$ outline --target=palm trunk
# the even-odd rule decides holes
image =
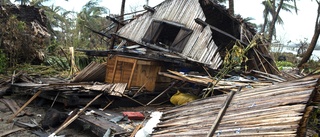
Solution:
[[[272,42],[272,38],[274,31],[276,22],[278,18],[281,8],[283,4],[284,0],[280,0],[280,2],[278,6],[277,10],[273,16],[273,18],[269,28],[269,32],[268,30],[269,33],[267,38],[268,42],[272,43],[270,42]],[[274,2],[275,4],[275,1]]]
[[[229,0],[229,14],[233,16],[234,16],[234,0]]]
[[[124,14],[125,6],[126,0],[122,0],[121,10],[120,15],[122,17],[119,18],[121,22],[122,21],[124,20],[124,16],[123,18]]]
[[[316,46],[320,33],[320,22],[319,18],[320,14],[320,4],[317,0],[318,6],[318,12],[316,21],[315,30],[314,34],[307,50],[303,55],[303,57],[299,64],[298,63],[298,68],[301,69],[303,65],[304,64],[309,60],[311,56],[313,51]]]
[[[265,18],[264,16],[264,21],[261,31],[261,33],[265,33],[266,28],[268,21],[267,15],[269,14],[266,14]]]

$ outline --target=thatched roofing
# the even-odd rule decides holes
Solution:
[[[315,89],[319,76],[311,76],[291,81],[279,83],[269,86],[244,91],[236,92],[231,101],[225,113],[222,117],[221,122],[218,123],[218,127],[213,136],[294,136],[301,135],[300,131],[301,127],[300,125],[308,103],[315,90]],[[203,99],[181,106],[164,111],[161,121],[157,126],[153,134],[154,137],[178,136],[207,136],[211,127],[218,116],[219,111],[223,108],[224,103],[228,96],[227,94],[221,95]]]

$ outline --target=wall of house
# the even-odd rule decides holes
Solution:
[[[118,56],[109,57],[107,61],[106,75],[105,82],[110,83],[128,83],[127,88],[129,89],[132,87],[139,87],[143,86],[147,91],[154,91],[158,73],[160,71],[161,67],[156,61],[144,60],[130,57],[120,56],[116,55]],[[133,69],[134,63],[136,63],[134,70]],[[130,81],[130,79],[131,75],[132,77]]]
[[[163,20],[167,21],[174,22],[184,25],[184,27],[194,30],[180,55],[190,60],[206,64],[210,67],[214,69],[218,68],[222,62],[221,58],[217,50],[218,48],[212,39],[212,30],[208,27],[204,28],[200,25],[195,22],[194,19],[198,18],[202,20],[206,20],[205,16],[201,7],[198,0],[167,0],[155,8],[155,13],[148,12],[134,20],[130,23],[121,28],[118,32],[119,35],[135,41],[142,44],[141,38],[142,39],[151,23],[154,20]]]

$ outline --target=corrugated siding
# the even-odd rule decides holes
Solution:
[[[193,32],[181,55],[191,60],[209,65],[211,68],[215,69],[220,66],[221,62],[222,62],[219,53],[217,53],[217,47],[212,39],[212,33],[209,27],[203,28],[193,20],[197,18],[204,20],[206,20],[205,16],[201,7],[197,0],[167,0],[156,8],[155,6],[156,12],[153,14],[147,13],[121,28],[118,32],[119,35],[133,40],[141,43],[141,40],[146,32],[152,21],[153,20],[164,20],[181,24],[185,25],[186,28],[193,30]]]

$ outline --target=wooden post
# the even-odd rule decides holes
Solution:
[[[22,110],[36,98],[42,91],[43,90],[40,90],[35,94],[21,107],[15,114],[11,116],[7,122],[8,123],[12,122],[12,121]]]
[[[213,136],[219,125],[220,121],[221,121],[223,116],[226,111],[226,110],[228,107],[235,93],[235,91],[231,91],[230,94],[226,100],[223,107],[220,110],[211,128],[210,127],[209,135],[208,133],[207,137],[213,137]],[[241,87],[239,87],[238,92],[241,90]]]

